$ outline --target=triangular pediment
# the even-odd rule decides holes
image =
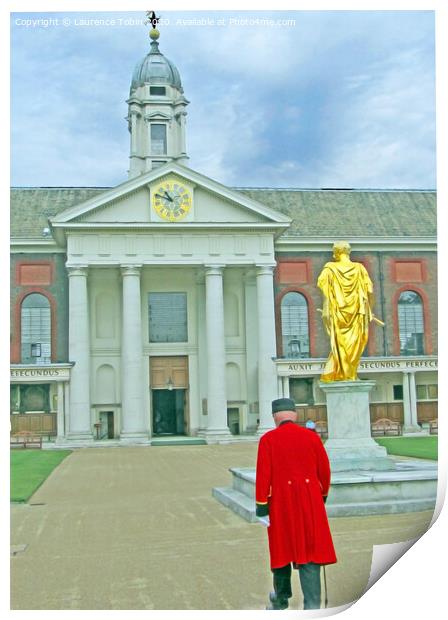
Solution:
[[[242,228],[254,226],[282,231],[287,228],[291,220],[285,216],[248,197],[182,165],[171,162],[167,164],[129,180],[86,201],[64,211],[50,220],[54,231],[77,227],[95,227],[119,229],[130,225],[147,228],[170,227],[176,228],[221,226]],[[164,212],[155,210],[154,195],[162,191],[166,182],[173,183],[191,196],[191,207],[187,214],[182,214],[181,220],[171,221],[163,218]]]

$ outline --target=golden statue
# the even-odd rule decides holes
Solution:
[[[366,269],[361,263],[350,261],[350,254],[351,248],[348,242],[340,241],[333,244],[333,256],[336,261],[326,263],[318,279],[317,285],[322,291],[324,298],[322,317],[326,330],[330,337],[331,350],[320,380],[324,382],[357,380],[357,371],[360,359],[368,340],[369,323],[372,319],[384,326],[384,323],[375,317],[372,312],[373,298],[373,286]]]

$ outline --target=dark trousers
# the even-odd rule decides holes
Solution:
[[[319,609],[321,604],[321,592],[320,569],[320,564],[308,563],[306,564],[298,565],[299,577],[304,599],[304,609]],[[292,596],[291,587],[291,564],[282,567],[272,569],[275,594],[279,601],[286,600]]]

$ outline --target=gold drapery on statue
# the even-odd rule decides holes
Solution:
[[[331,350],[323,372],[320,379],[324,382],[356,380],[358,367],[360,359],[368,340],[368,334],[369,324],[373,317],[371,309],[373,288],[372,283],[365,267],[360,263],[350,261],[350,245],[346,242],[336,242],[333,247],[333,255],[336,261],[326,263],[318,279],[317,285],[322,291],[324,298],[322,317],[326,330],[330,337]]]

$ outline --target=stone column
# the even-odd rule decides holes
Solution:
[[[70,406],[70,422],[67,434],[71,439],[93,439],[90,406],[90,353],[89,320],[87,277],[87,266],[72,267],[68,266],[69,286],[69,360],[74,363],[71,373]]]
[[[144,155],[145,160],[144,167],[145,172],[151,170],[152,166],[152,161],[151,157],[152,153],[151,136],[151,124],[148,117],[144,116],[144,121],[142,133],[140,137],[141,141],[140,150],[142,156]],[[168,134],[167,139],[168,141]]]
[[[187,113],[184,109],[180,114],[180,161],[184,163],[188,160],[186,149],[186,131],[185,127],[186,123],[186,117]]]
[[[148,438],[148,423],[143,396],[144,385],[143,374],[142,330],[141,319],[140,266],[122,266],[121,270],[123,281],[123,301],[121,371],[122,381],[121,388],[122,410],[122,425],[121,438],[128,439]]]
[[[63,439],[65,435],[64,405],[64,383],[61,381],[57,383],[57,442]]]
[[[207,348],[207,401],[208,421],[207,428],[202,432],[208,443],[228,442],[231,437],[227,422],[226,374],[225,367],[224,305],[223,298],[223,265],[211,265],[206,267],[205,275],[206,293],[206,326]]]
[[[138,110],[134,109],[131,109],[128,116],[128,120],[130,128],[130,162],[129,177],[132,178],[136,177],[141,172],[142,162],[139,156],[141,156],[141,150],[139,131],[140,131],[139,122],[141,116]]]
[[[416,401],[415,378],[415,373],[403,372],[403,403],[404,417],[403,432],[409,433],[410,432],[420,432],[420,428],[417,423],[416,412]],[[413,395],[411,395],[413,391]]]
[[[415,372],[409,372],[409,388],[410,402],[411,418],[412,424],[414,428],[417,432],[421,430],[418,424],[417,403],[416,383],[415,376]]]
[[[277,394],[279,398],[283,397],[284,391],[284,386],[283,377],[279,376],[277,376]]]
[[[409,383],[409,372],[403,372],[403,380],[402,384],[403,394],[403,405],[404,419],[403,430],[405,430],[412,425],[411,411],[410,406]]]
[[[276,398],[275,366],[273,360],[276,355],[275,320],[273,279],[273,266],[269,265],[258,266],[256,275],[257,289],[258,323],[258,390],[259,412],[259,425],[257,434],[262,434],[275,427],[272,415],[271,401]]]
[[[283,397],[285,398],[289,398],[290,396],[289,382],[289,378],[288,376],[284,376],[283,378],[282,376],[283,384]]]
[[[198,430],[201,434],[206,428],[208,418],[203,416],[203,399],[206,399],[207,395],[206,379],[207,377],[207,354],[206,331],[206,322],[205,283],[203,271],[202,270],[196,274],[196,296],[197,318],[196,324],[198,349],[197,361],[198,375],[198,395],[199,397],[197,405],[199,413],[199,426]]]
[[[70,421],[70,382],[64,382],[64,432],[66,438],[69,427]]]
[[[130,111],[131,131],[131,157],[138,155],[137,136],[137,121],[138,113],[134,110]]]
[[[246,271],[244,278],[244,310],[245,332],[246,366],[247,388],[248,416],[248,425],[246,431],[249,434],[255,434],[257,430],[258,406],[258,326],[256,285],[255,270],[251,268]]]

